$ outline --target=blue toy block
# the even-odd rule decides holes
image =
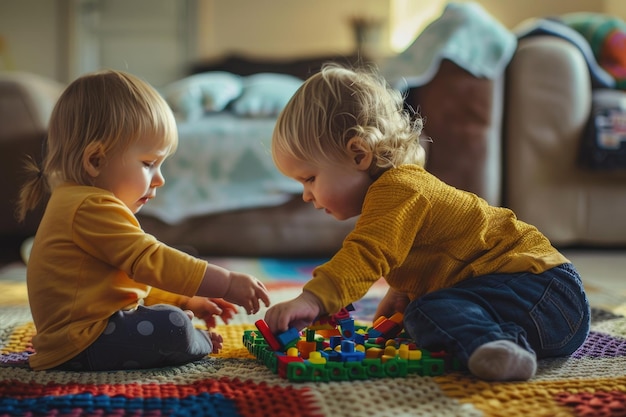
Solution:
[[[342,358],[340,352],[338,352],[332,349],[327,349],[322,351],[321,350],[321,355],[325,358],[326,358],[327,362],[341,362]]]
[[[286,351],[290,347],[295,346],[300,339],[300,333],[297,329],[293,328],[289,328],[288,330],[282,333],[275,335],[275,337],[279,344],[280,344],[281,350]]]
[[[342,341],[343,340],[341,336],[331,336],[329,339],[330,347],[331,349],[335,349],[337,346],[341,345]]]
[[[341,331],[341,336],[345,339],[350,340],[354,340],[355,334],[355,328],[354,319],[350,318],[346,319],[343,319],[338,321],[338,326],[340,327]]]

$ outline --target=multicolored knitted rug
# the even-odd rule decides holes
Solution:
[[[434,377],[422,377],[412,374],[405,378],[388,378],[346,382],[292,383],[274,374],[263,364],[250,355],[242,343],[243,330],[254,328],[253,322],[261,316],[238,316],[233,324],[218,326],[225,340],[225,349],[219,354],[186,366],[138,371],[98,372],[79,373],[46,371],[34,372],[24,365],[31,350],[30,340],[35,331],[26,302],[25,287],[20,274],[0,274],[0,407],[0,416],[347,416],[508,416],[626,416],[626,318],[603,309],[594,309],[592,332],[585,344],[571,357],[540,361],[536,378],[524,383],[490,383],[478,380],[466,373],[456,372]],[[241,270],[247,269],[268,282],[274,302],[293,296],[306,278],[314,261],[279,262],[268,260],[237,261],[223,260],[222,264]],[[376,286],[366,299],[355,304],[354,318],[364,321],[370,320],[377,300],[384,291],[384,286]]]

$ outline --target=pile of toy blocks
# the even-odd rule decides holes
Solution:
[[[357,325],[351,316],[352,306],[348,306],[335,315],[322,317],[301,332],[293,328],[283,333],[273,335],[264,320],[258,320],[255,324],[258,330],[248,330],[244,332],[243,343],[250,353],[281,377],[294,382],[359,380],[388,377],[404,377],[411,373],[426,376],[442,375],[447,370],[459,368],[457,361],[445,352],[432,352],[417,348],[413,341],[407,338],[403,330],[403,315],[398,313],[388,318],[382,317],[378,319],[370,326]]]

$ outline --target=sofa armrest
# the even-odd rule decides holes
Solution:
[[[424,85],[410,90],[405,102],[424,117],[424,136],[432,140],[423,142],[427,152],[426,168],[441,180],[457,188],[472,192],[486,199],[490,204],[497,205],[501,204],[501,122],[502,118],[503,82],[502,77],[494,80],[476,77],[451,61],[443,59],[433,79]]]
[[[520,219],[536,226],[556,245],[593,244],[609,245],[626,243],[626,220],[623,215],[623,208],[626,203],[626,176],[618,173],[595,173],[581,167],[578,161],[582,138],[590,115],[592,99],[592,88],[589,70],[583,55],[572,43],[557,37],[540,36],[522,39],[507,72],[506,117],[504,137],[505,183],[505,202]]]
[[[4,141],[35,134],[46,132],[50,115],[54,106],[64,87],[61,83],[29,73],[11,72],[0,72],[0,141]]]

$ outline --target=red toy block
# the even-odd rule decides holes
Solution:
[[[281,351],[281,346],[280,342],[276,339],[266,323],[263,319],[260,319],[255,322],[255,325],[266,341],[272,350],[277,351]]]
[[[389,319],[381,317],[374,323],[373,328],[369,330],[370,336],[376,337],[382,336],[388,339],[392,338],[400,334],[403,328],[402,325],[402,315],[395,314],[397,315],[392,316],[394,320]],[[398,319],[400,320],[398,323]]]
[[[302,358],[295,356],[277,355],[277,367],[278,375],[282,378],[287,379],[288,375],[288,367],[289,363],[295,362],[304,364],[304,360]]]

